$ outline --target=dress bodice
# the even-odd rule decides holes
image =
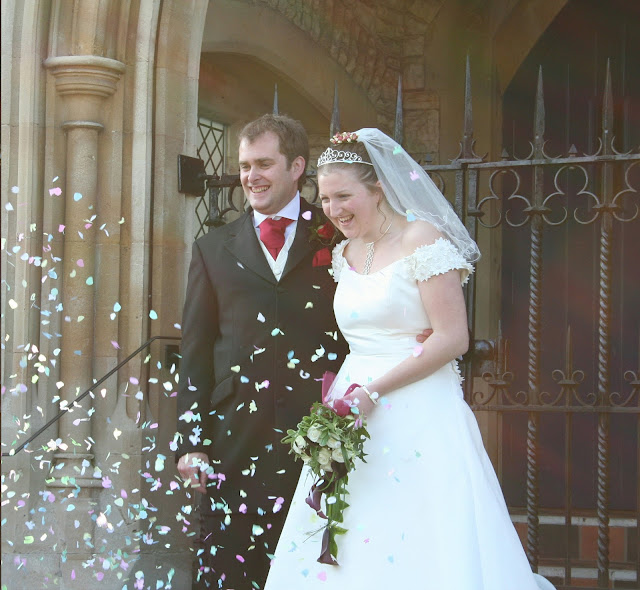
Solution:
[[[397,260],[383,268],[367,275],[359,274],[350,267],[343,254],[348,239],[335,246],[333,254],[333,266],[334,278],[338,283],[334,303],[334,310],[339,327],[350,347],[351,353],[359,355],[408,356],[416,345],[415,336],[431,325],[421,300],[417,282],[451,270],[459,270],[463,284],[473,269],[458,252],[450,241],[440,238],[433,243],[418,248],[410,255]]]

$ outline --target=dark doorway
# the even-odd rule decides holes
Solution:
[[[636,0],[574,0],[569,2],[537,43],[516,74],[503,97],[503,146],[513,158],[528,158],[532,138],[534,105],[539,68],[543,74],[546,117],[546,153],[553,157],[568,156],[573,145],[579,156],[598,152],[602,123],[602,105],[608,59],[612,77],[615,147],[620,152],[636,150],[640,142],[640,3]],[[599,194],[601,188],[592,177],[584,187],[585,175],[579,170],[564,170],[560,176],[545,173],[544,195],[559,194],[549,201],[551,221],[561,221],[565,206],[569,213],[566,221],[556,226],[545,223],[543,234],[540,391],[557,392],[560,375],[555,370],[564,370],[568,336],[570,327],[574,370],[579,371],[575,405],[597,393],[599,331],[600,223],[580,224],[571,213],[577,209],[582,220],[593,214],[595,201],[588,193]],[[541,414],[539,426],[540,508],[563,508],[569,496],[573,508],[590,510],[596,507],[597,417],[596,413],[576,413],[569,419],[561,412]],[[611,351],[609,367],[611,392],[629,392],[628,371],[638,372],[640,332],[640,224],[636,222],[613,224],[610,332]],[[509,364],[515,375],[513,391],[527,391],[527,310],[529,294],[530,227],[526,224],[518,228],[503,223],[502,330],[510,345]],[[636,510],[638,489],[638,414],[611,413],[610,434],[610,507],[614,510]],[[509,506],[525,506],[527,414],[506,413],[503,418],[502,461],[503,487]],[[506,179],[503,208],[517,217],[523,208],[506,198],[514,189]],[[628,179],[636,190],[640,185],[640,166],[634,166]],[[624,189],[625,177],[619,171],[614,180],[614,193]],[[640,200],[636,197],[623,199],[629,212]],[[567,440],[572,453],[566,456]]]

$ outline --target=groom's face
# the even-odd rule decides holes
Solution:
[[[271,132],[266,132],[250,142],[245,138],[240,142],[239,151],[239,158],[240,178],[245,194],[253,209],[266,215],[273,215],[279,211],[296,195],[298,188],[298,179],[304,170],[305,164],[304,158],[300,156],[295,158],[289,166],[286,157],[280,152],[278,136]]]

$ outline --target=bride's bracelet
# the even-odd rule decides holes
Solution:
[[[365,392],[374,405],[378,405],[378,399],[379,395],[377,392],[371,393],[365,385],[361,386],[361,387]]]

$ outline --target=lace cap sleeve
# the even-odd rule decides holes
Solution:
[[[349,240],[347,239],[339,243],[335,246],[332,252],[332,262],[333,278],[335,282],[339,281],[340,274],[345,262],[345,259],[343,255],[343,252]]]
[[[459,252],[455,246],[448,239],[438,238],[434,243],[418,247],[413,253],[405,259],[405,269],[411,278],[418,281],[424,281],[436,275],[445,273],[451,270],[458,270],[460,274],[461,284],[465,284],[474,269]]]

